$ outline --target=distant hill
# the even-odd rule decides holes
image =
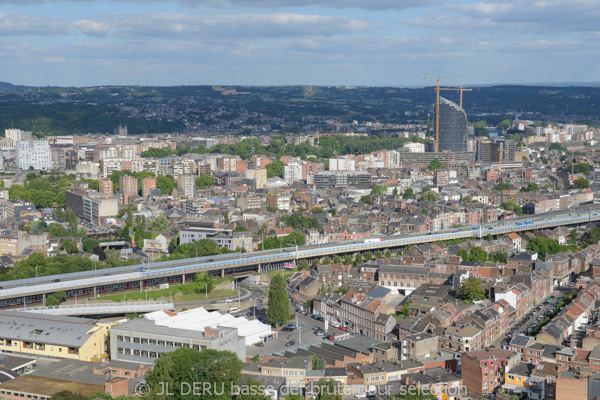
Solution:
[[[10,92],[11,91],[20,91],[25,90],[32,89],[35,87],[20,85],[16,85],[6,82],[0,82],[0,91]]]

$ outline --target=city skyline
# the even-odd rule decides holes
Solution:
[[[600,57],[597,44],[600,37],[595,24],[600,8],[600,0],[528,2],[523,0],[499,3],[488,1],[339,1],[296,0],[283,2],[272,0],[175,1],[133,0],[123,2],[84,0],[61,1],[43,0],[0,0],[4,13],[0,13],[0,53],[6,61],[1,68],[4,81],[26,85],[88,86],[103,85],[192,85],[196,84],[267,85],[326,85],[401,86],[431,84],[421,79],[421,75],[472,75],[468,78],[448,79],[445,84],[470,84],[562,82],[590,82],[598,80],[595,69]]]

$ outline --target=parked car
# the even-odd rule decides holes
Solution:
[[[293,340],[290,341],[285,344],[288,347],[293,346],[297,343]]]
[[[338,329],[342,331],[346,331],[348,329],[346,327],[342,326],[341,325]]]
[[[224,300],[225,303],[229,303],[233,302],[233,300],[229,298]]]
[[[316,330],[315,329],[314,334],[318,336],[323,336],[324,334],[325,333],[321,330]]]
[[[261,342],[256,343],[256,346],[259,347],[264,347],[264,342],[261,341]]]
[[[52,282],[56,283],[62,281],[59,279],[54,279]]]

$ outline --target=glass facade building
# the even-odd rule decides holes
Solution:
[[[440,152],[444,151],[457,152],[463,152],[467,151],[468,124],[467,120],[467,116],[464,110],[458,105],[440,96],[439,138],[440,142],[438,148]]]

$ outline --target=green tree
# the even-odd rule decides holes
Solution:
[[[171,352],[165,353],[155,361],[154,368],[145,375],[145,379],[149,388],[150,397],[154,399],[161,399],[174,398],[182,400],[195,400],[199,398],[193,392],[185,394],[187,388],[202,387],[206,383],[215,388],[225,388],[224,394],[219,394],[221,390],[210,393],[203,392],[201,398],[205,400],[229,400],[234,398],[230,388],[236,385],[241,376],[242,363],[234,352],[226,351],[219,351],[211,349],[206,349],[199,351],[187,347],[183,347]],[[162,391],[164,385],[168,385],[173,394],[173,398]]]
[[[443,164],[440,160],[436,158],[437,159],[432,160],[428,166],[428,170],[431,171],[442,169],[444,169],[445,168]]]
[[[60,249],[64,251],[69,254],[72,254],[79,253],[79,250],[77,244],[71,239],[64,239],[60,247]]]
[[[391,400],[437,400],[438,398],[436,394],[427,387],[417,387],[415,393],[410,392],[405,394],[396,394],[388,398]]]
[[[589,188],[590,185],[588,180],[582,177],[578,177],[573,186],[576,189],[582,189]]]
[[[337,213],[337,210],[334,208],[330,208],[328,211],[328,213],[335,217]]]
[[[239,388],[239,392],[235,398],[235,400],[269,400],[272,398],[265,394],[265,387],[258,380],[254,378],[250,378],[244,385]]]
[[[66,300],[66,294],[64,291],[60,291],[49,295],[46,300],[46,305],[50,307],[57,306],[61,304],[62,302]]]
[[[331,261],[329,257],[330,256],[326,256],[322,259],[321,264],[327,265],[331,263]]]
[[[399,196],[399,192],[397,187],[395,187],[392,192],[392,195],[397,197]]]
[[[509,200],[506,202],[501,204],[500,207],[503,209],[517,213],[519,216],[523,215],[523,212],[521,207],[513,200]]]
[[[590,168],[590,164],[588,163],[579,163],[573,167],[573,172],[576,174],[580,174],[589,175]]]
[[[508,119],[503,119],[505,120],[500,121],[498,125],[498,129],[505,131],[509,128],[510,128],[512,124],[512,120]]]
[[[178,187],[178,183],[175,180],[172,175],[158,175],[156,178],[156,185],[163,195],[170,195],[174,189]]]
[[[407,318],[410,314],[410,305],[411,301],[412,300],[408,299],[404,302],[401,312],[401,316],[404,318]]]
[[[521,191],[524,192],[535,192],[539,190],[539,185],[535,183],[530,182],[526,187],[521,188]]]
[[[477,301],[485,299],[485,289],[482,287],[481,282],[478,278],[471,277],[463,281],[458,291],[459,296],[465,300],[470,301]]]
[[[336,253],[333,257],[333,262],[337,264],[337,263],[341,263],[341,257],[337,254]]]
[[[148,227],[149,230],[152,231],[166,232],[168,228],[169,224],[168,218],[164,215],[160,215],[151,221]]]
[[[386,258],[390,258],[392,255],[391,251],[389,250],[391,249],[386,249],[384,253],[384,255]]]
[[[371,193],[372,194],[387,194],[387,187],[383,185],[375,185],[372,190]]]
[[[247,232],[248,230],[248,228],[242,225],[241,225],[234,227],[234,232]]]
[[[215,184],[215,180],[214,177],[205,174],[201,174],[195,181],[196,187],[201,190],[205,190],[206,188]]]
[[[470,261],[469,254],[469,252],[464,248],[460,248],[457,253],[458,256],[461,257],[462,261]]]
[[[339,388],[337,384],[333,379],[325,378],[321,378],[317,383],[316,387],[317,393],[315,400],[342,400],[343,396],[343,391]]]
[[[270,323],[276,326],[280,326],[286,323],[290,319],[289,302],[285,280],[282,274],[277,274],[272,277],[268,295],[268,301],[267,318]]]
[[[579,236],[576,229],[572,229],[569,234],[567,240],[569,244],[576,245],[578,241],[579,237]]]
[[[88,398],[78,393],[74,393],[70,391],[66,390],[58,392],[53,395],[52,394],[51,400],[88,400]]]
[[[425,191],[425,192],[421,194],[420,199],[426,201],[437,201],[438,199],[438,195],[435,191],[429,190],[430,191]]]
[[[567,151],[568,149],[559,143],[552,143],[549,148],[551,150],[563,151]]]
[[[380,259],[384,257],[383,256],[380,250],[376,250],[374,254],[374,255],[376,259]]]
[[[197,285],[195,289],[196,293],[204,293],[211,292],[214,288],[214,282],[212,276],[206,271],[202,271],[204,272],[197,273],[195,277],[194,281]]]
[[[407,200],[413,197],[414,196],[414,192],[412,188],[410,188],[410,187],[406,189],[402,196],[403,198],[403,199]]]
[[[363,258],[361,254],[362,253],[357,253],[355,257],[355,261],[357,265],[362,264],[363,262]]]
[[[320,207],[314,207],[311,211],[312,214],[322,214],[326,212]]]
[[[267,176],[268,178],[279,177],[283,177],[283,167],[287,165],[283,162],[279,160],[269,163],[266,167],[267,172]]]
[[[92,253],[95,249],[99,247],[99,241],[95,239],[87,237],[83,239],[83,250],[88,253]]]
[[[364,197],[363,195],[360,199],[361,202],[367,205],[373,206],[374,204],[374,203],[371,197],[366,195]]]
[[[506,183],[497,183],[491,190],[498,191],[510,190],[510,184]]]
[[[472,261],[480,262],[484,262],[486,261],[488,257],[487,252],[480,247],[479,246],[475,246],[470,249],[469,254],[469,260]]]

